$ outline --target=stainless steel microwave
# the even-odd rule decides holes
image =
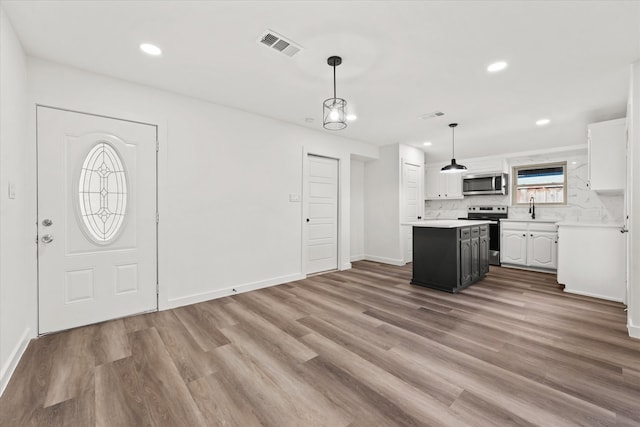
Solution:
[[[495,173],[473,174],[465,175],[463,178],[463,195],[504,195],[508,194],[508,174],[500,172]]]

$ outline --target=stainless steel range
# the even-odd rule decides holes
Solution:
[[[500,219],[506,219],[508,216],[508,207],[499,205],[479,205],[477,206],[469,206],[467,210],[468,213],[466,218],[460,218],[458,219],[477,220],[488,220],[492,222],[489,225],[490,240],[489,244],[490,248],[489,259],[489,264],[494,265],[500,265]]]

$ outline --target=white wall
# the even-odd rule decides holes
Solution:
[[[631,336],[640,339],[640,219],[640,60],[632,65],[631,86],[629,102],[631,107],[628,111],[627,117],[629,129],[630,161],[629,182],[633,184],[629,196],[629,220],[628,224],[629,234],[630,256],[628,260],[629,268],[628,299],[628,329]]]
[[[340,162],[340,268],[350,267],[350,160],[352,154],[368,157],[378,157],[377,147],[343,138],[324,131],[316,131],[186,97],[86,72],[31,57],[28,64],[33,103],[158,124],[160,135],[159,197],[160,211],[160,272],[161,308],[172,307],[230,294],[232,288],[241,291],[302,278],[303,203],[289,201],[289,194],[301,194],[306,153],[317,154],[338,158]],[[35,163],[27,162],[30,173],[35,173]]]
[[[416,148],[400,144],[380,147],[379,159],[365,163],[365,259],[397,265],[405,265],[404,248],[406,236],[406,227],[400,226],[402,209],[402,161],[420,165],[424,164],[424,152]]]
[[[365,237],[364,221],[365,203],[364,193],[365,183],[365,162],[353,158],[351,161],[351,246],[351,261],[356,261],[364,259],[365,255],[364,241]]]
[[[380,146],[379,160],[365,163],[365,257],[369,259],[396,265],[401,265],[403,256],[400,244],[399,225],[399,206],[400,200],[399,185],[400,167],[398,145]]]
[[[29,339],[36,335],[36,296],[35,193],[35,170],[24,166],[35,159],[35,146],[28,136],[27,72],[25,55],[8,18],[0,5],[0,237],[0,393],[3,391]],[[9,182],[15,186],[15,199],[8,199]]]

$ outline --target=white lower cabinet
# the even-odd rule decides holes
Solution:
[[[623,224],[584,224],[567,222],[559,224],[559,252],[558,283],[565,285],[565,292],[573,293],[610,300],[624,302],[626,293],[626,234],[620,232]]]
[[[521,265],[527,265],[527,244],[526,231],[518,230],[503,230],[502,232],[501,253],[500,251],[501,259],[501,263],[507,263]]]
[[[557,232],[549,232],[531,231],[528,237],[527,256],[528,254],[528,266],[550,269],[557,269]]]
[[[530,267],[534,269],[557,270],[557,226],[553,223],[529,222],[510,222],[501,222],[501,244],[500,249],[501,263],[508,266]]]

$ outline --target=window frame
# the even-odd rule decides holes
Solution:
[[[512,167],[512,206],[527,206],[530,201],[519,203],[517,201],[517,189],[523,187],[528,187],[523,185],[519,186],[517,184],[518,171],[521,170],[540,169],[558,167],[563,167],[563,202],[548,203],[536,201],[536,205],[543,206],[560,206],[567,205],[567,161],[562,161],[560,162],[555,162],[536,164],[525,164]],[[545,187],[545,184],[541,184],[540,187]],[[559,184],[553,184],[557,186]]]

